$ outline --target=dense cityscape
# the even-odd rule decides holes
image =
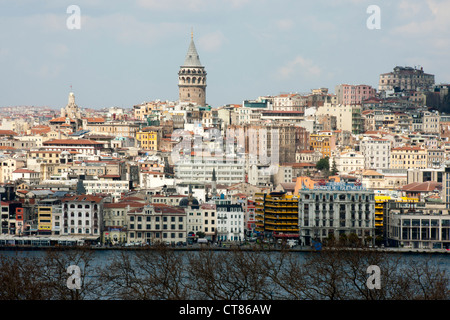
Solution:
[[[157,244],[181,247],[203,244],[220,247],[256,243],[267,243],[299,248],[312,248],[335,241],[348,245],[440,251],[450,249],[450,140],[450,105],[449,84],[435,83],[434,76],[419,66],[393,66],[392,70],[380,70],[378,89],[364,84],[336,84],[333,94],[329,88],[317,88],[308,93],[289,92],[249,98],[240,104],[210,106],[207,102],[207,68],[200,61],[193,35],[178,74],[179,101],[158,100],[136,104],[129,108],[113,107],[105,109],[84,108],[76,104],[76,92],[69,91],[67,104],[59,110],[44,107],[18,106],[1,108],[0,146],[1,220],[0,246],[62,246],[69,245],[122,246],[151,246]]]

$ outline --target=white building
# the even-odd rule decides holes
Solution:
[[[241,205],[237,204],[216,204],[217,220],[217,241],[244,241],[244,218],[245,214]]]
[[[130,181],[114,180],[83,180],[83,184],[87,194],[108,194],[117,201],[121,198],[123,194],[129,192],[130,188]]]
[[[364,169],[364,155],[359,152],[353,151],[349,151],[347,152],[343,152],[334,156],[333,158],[330,158],[330,170],[333,166],[333,160],[340,175],[345,175],[355,171],[360,172]]]
[[[424,133],[428,133],[439,134],[440,132],[440,116],[438,111],[433,112],[427,111],[423,113],[423,131]]]
[[[62,213],[63,217],[62,235],[82,235],[101,236],[103,216],[103,199],[104,198],[90,195],[75,195],[77,196],[67,197],[62,199],[63,207]]]
[[[193,157],[187,160],[180,160],[175,163],[175,179],[187,183],[191,182],[204,183],[212,183],[213,169],[215,169],[217,180],[216,179],[217,184],[230,185],[245,181],[245,164],[243,160],[236,159],[231,158],[230,161],[218,159],[213,157],[197,157]]]
[[[304,111],[305,106],[306,104],[305,100],[300,94],[296,93],[289,93],[287,94],[282,94],[273,97],[273,110],[284,111]]]
[[[333,235],[335,239],[339,239],[341,235],[345,235],[356,234],[362,241],[371,243],[370,239],[374,237],[375,233],[375,210],[374,193],[361,187],[350,186],[340,183],[329,185],[312,190],[299,190],[299,216],[300,238],[303,245],[311,245],[316,238],[321,240]]]
[[[140,183],[139,185],[141,189],[150,189],[160,187],[166,185],[166,186],[170,186],[174,185],[175,181],[173,175],[162,172],[156,171],[140,171],[139,175],[139,179]]]
[[[390,165],[390,161],[391,141],[387,139],[365,137],[360,143],[360,148],[361,152],[364,156],[364,165],[366,169],[388,169]]]
[[[17,169],[12,172],[12,181],[22,180],[26,183],[30,185],[35,185],[39,184],[40,180],[40,172],[33,171],[26,168],[19,168],[21,169]]]

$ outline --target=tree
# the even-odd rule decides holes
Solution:
[[[329,163],[329,157],[325,157],[321,159],[316,163],[316,168],[319,170],[329,171],[330,168]]]
[[[199,238],[204,238],[205,237],[205,233],[201,231],[197,232],[198,239]]]
[[[336,175],[339,171],[338,172],[337,166],[335,160],[336,159],[333,159],[331,171],[331,175]]]

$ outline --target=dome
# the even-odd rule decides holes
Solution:
[[[180,200],[179,205],[181,207],[187,207],[189,206],[195,209],[198,209],[199,207],[199,203],[197,199],[195,198],[193,198],[189,199],[189,197],[185,197]]]

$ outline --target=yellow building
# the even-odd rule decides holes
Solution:
[[[405,197],[395,198],[385,195],[375,195],[375,236],[378,238],[384,238],[385,232],[384,228],[385,224],[385,216],[384,214],[387,202],[391,200],[395,200],[397,202],[417,202],[420,200],[417,198]]]
[[[298,208],[298,197],[291,195],[287,195],[283,192],[272,192],[268,194],[262,193],[255,193],[255,215],[256,225],[255,230],[260,232],[271,233],[274,238],[284,239],[289,238],[294,239],[299,237]]]
[[[52,206],[39,206],[38,209],[38,233],[43,234],[50,234],[52,231]]]
[[[161,139],[161,131],[151,130],[149,131],[140,131],[136,133],[136,139],[139,143],[139,147],[145,150],[152,150],[156,151],[159,150],[159,146]]]
[[[324,157],[330,157],[332,152],[335,148],[336,143],[336,139],[334,135],[330,132],[326,132],[326,133],[315,134],[311,134],[309,138],[309,143],[310,149],[321,153],[323,158]]]
[[[391,148],[390,165],[390,169],[423,169],[427,168],[427,160],[428,153],[426,149],[420,147],[404,146],[406,147]]]

